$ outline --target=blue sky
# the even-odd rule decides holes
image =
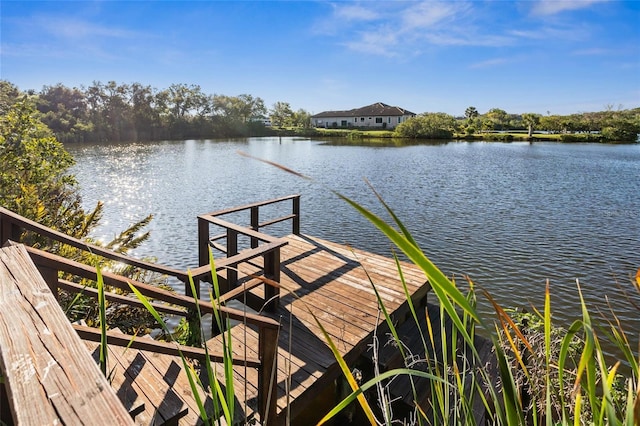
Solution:
[[[181,2],[111,1],[1,1],[1,54],[0,77],[26,89],[40,90],[45,85],[89,86],[93,81],[126,83],[139,82],[162,90],[173,83],[198,84],[205,93],[234,96],[245,93],[262,98],[268,108],[278,101],[289,102],[293,109],[303,108],[311,113],[354,108],[378,102],[399,106],[416,113],[439,111],[461,116],[467,106],[475,106],[481,114],[495,107],[514,113],[532,112],[558,114],[603,110],[608,106],[628,108],[640,107],[640,1],[474,1],[434,2],[368,1],[364,2],[302,1],[185,1]]]

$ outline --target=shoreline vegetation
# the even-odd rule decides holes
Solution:
[[[525,132],[490,131],[482,133],[467,134],[461,133],[453,133],[451,137],[441,138],[410,138],[398,136],[395,132],[388,130],[367,130],[329,129],[319,128],[309,129],[283,128],[274,130],[273,136],[292,137],[309,137],[332,138],[355,142],[365,140],[369,143],[377,143],[385,144],[392,140],[450,141],[505,142],[549,142],[572,143],[591,143],[626,144],[639,143],[640,140],[607,140],[601,134],[587,133],[549,133],[535,132],[530,136]]]
[[[168,88],[160,90],[139,83],[125,84],[110,81],[105,84],[95,81],[88,87],[70,88],[60,84],[45,86],[38,92],[34,90],[23,91],[9,81],[0,80],[0,113],[5,112],[11,104],[21,97],[30,101],[38,112],[40,119],[62,143],[138,142],[164,140],[207,139],[238,137],[285,136],[340,138],[353,141],[383,139],[494,141],[539,141],[613,143],[638,143],[640,131],[640,107],[625,109],[608,105],[601,111],[559,115],[531,113],[509,113],[499,108],[493,108],[482,114],[473,106],[468,107],[460,117],[440,112],[423,112],[399,124],[395,129],[344,127],[332,122],[329,128],[316,128],[311,125],[311,113],[303,109],[293,110],[289,103],[280,101],[267,108],[261,98],[246,94],[232,96],[204,93],[199,85],[173,84]]]

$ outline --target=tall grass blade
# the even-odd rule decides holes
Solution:
[[[318,426],[323,425],[345,408],[352,402],[365,396],[362,394],[379,383],[392,378],[402,375],[409,375],[413,377],[423,377],[438,382],[444,386],[452,386],[440,377],[426,372],[424,372],[408,368],[400,368],[387,371],[371,379],[359,387],[355,389],[341,401],[317,423]],[[373,425],[377,425],[374,421]]]
[[[552,393],[551,386],[551,374],[550,370],[551,366],[551,314],[549,280],[547,280],[545,289],[544,308],[544,332],[546,371],[545,370],[546,380],[545,405],[546,409],[546,422],[547,426],[551,426],[553,421],[552,413],[551,394]]]
[[[363,394],[359,391],[359,387],[356,381],[348,367],[344,359],[338,350],[332,339],[316,316],[308,309],[309,312],[318,326],[321,330],[342,372],[354,393],[358,391],[357,399],[371,425],[376,426],[377,424],[375,417],[372,410]],[[319,424],[323,424],[322,420]]]
[[[231,416],[230,419],[233,420],[235,413],[235,408],[234,404],[235,398],[235,392],[233,378],[233,367],[232,362],[233,358],[232,349],[231,331],[225,322],[223,328],[223,322],[218,310],[219,302],[221,296],[215,264],[215,260],[211,248],[209,248],[209,260],[211,267],[212,280],[215,297],[209,297],[212,301],[216,321],[220,330],[222,331],[223,351],[223,363],[225,375],[225,379],[226,401],[221,401],[223,405],[227,405],[227,410]],[[229,333],[225,337],[225,330]]]

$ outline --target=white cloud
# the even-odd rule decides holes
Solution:
[[[339,19],[345,19],[349,21],[370,21],[378,19],[380,16],[378,12],[372,10],[361,5],[355,4],[333,4],[334,12],[334,16]]]
[[[543,16],[554,15],[566,11],[577,10],[587,8],[594,4],[604,2],[609,0],[541,0],[533,4],[531,11],[532,14],[538,16]]]
[[[491,59],[476,63],[472,64],[471,64],[469,68],[474,69],[489,68],[505,64],[509,62],[510,62],[510,60],[506,58],[493,58],[495,59]]]
[[[456,19],[459,19],[471,9],[471,4],[467,3],[450,3],[425,1],[405,9],[402,13],[402,24],[405,29],[439,27],[446,23]]]
[[[80,39],[90,37],[123,38],[132,38],[142,36],[139,32],[113,27],[108,27],[85,21],[72,19],[58,19],[49,17],[38,21],[40,27],[50,34],[71,39]]]

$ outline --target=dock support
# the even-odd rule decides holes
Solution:
[[[264,269],[265,277],[278,283],[280,283],[280,250],[279,248],[264,255]],[[265,309],[269,312],[276,312],[279,305],[279,295],[280,289],[269,284],[265,284],[265,300],[266,304]]]
[[[299,196],[292,198],[292,204],[293,204],[292,208],[294,217],[293,220],[292,230],[293,234],[298,235],[300,235],[300,196]]]
[[[260,332],[259,349],[259,355],[261,363],[261,367],[259,371],[258,386],[260,420],[262,425],[271,425],[276,424],[278,391],[277,382],[277,361],[278,339],[279,330],[275,328],[262,327]]]
[[[209,222],[205,219],[198,217],[198,250],[199,266],[203,266],[209,264]]]

